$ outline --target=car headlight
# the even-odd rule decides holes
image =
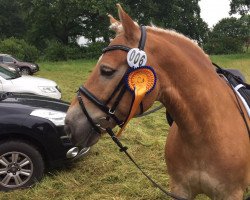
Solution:
[[[30,114],[30,115],[38,117],[44,118],[49,120],[57,126],[61,126],[65,125],[64,121],[66,116],[66,113],[58,111],[51,110],[47,109],[37,109],[33,111]]]
[[[39,88],[42,92],[47,93],[56,93],[58,90],[53,86],[39,86]]]
[[[61,90],[59,86],[56,86],[56,88],[61,94]]]

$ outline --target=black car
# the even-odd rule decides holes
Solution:
[[[82,148],[73,146],[69,138],[64,134],[64,120],[69,104],[63,101],[35,95],[30,95],[7,93],[0,93],[0,190],[8,190],[32,186],[37,181],[41,180],[45,168],[57,167],[68,161],[71,161],[82,156],[88,152],[89,148]]]

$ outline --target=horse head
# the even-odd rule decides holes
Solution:
[[[137,52],[132,52],[132,56],[130,49],[138,47],[139,43],[143,46],[146,55],[139,55],[135,62],[150,66],[158,65],[151,55],[155,52],[149,51],[148,46],[145,42],[145,28],[142,30],[129,16],[122,8],[119,4],[117,4],[120,21],[116,20],[110,14],[109,16],[111,25],[110,28],[116,32],[116,35],[107,48],[105,48],[94,69],[85,83],[80,87],[77,95],[72,101],[65,120],[65,130],[71,137],[73,143],[77,145],[90,146],[96,143],[99,139],[101,134],[105,132],[106,128],[112,128],[118,125],[122,127],[131,112],[131,106],[135,99],[135,91],[129,91],[132,89],[125,86],[134,83],[128,83],[128,76],[131,71],[136,71],[136,69],[131,70],[127,58],[129,53],[131,57],[137,57]],[[131,118],[135,114],[146,111],[153,103],[157,99],[158,93],[158,84],[156,84],[156,78],[153,77],[154,80],[149,80],[154,84],[148,87],[145,95],[142,90],[141,99],[136,103],[141,105],[139,109],[136,105]],[[137,70],[136,74],[140,74],[136,81],[139,82],[143,82],[147,75]],[[154,69],[146,66],[143,71],[150,74],[151,78],[155,75]],[[135,86],[140,95],[139,87]],[[146,63],[145,56],[148,58]],[[138,75],[136,75],[130,79],[132,79]],[[143,99],[141,104],[142,97]]]

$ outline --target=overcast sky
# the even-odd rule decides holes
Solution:
[[[201,0],[199,3],[201,10],[201,17],[202,17],[204,21],[208,23],[209,28],[211,28],[221,19],[227,17],[229,17],[230,5],[230,0]]]

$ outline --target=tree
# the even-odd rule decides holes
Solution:
[[[249,28],[249,24],[243,23],[242,22],[243,19],[239,19],[232,17],[230,18],[225,18],[219,21],[214,27],[209,36],[209,39],[205,46],[205,48],[208,52],[209,53],[219,54],[238,53],[243,51],[243,46],[245,39],[249,33],[248,26]]]
[[[230,14],[234,14],[239,13],[240,15],[244,15],[249,14],[250,10],[250,0],[231,0],[230,5]]]
[[[27,35],[28,40],[40,47],[44,47],[46,40],[50,40],[54,39],[66,45],[72,40],[74,41],[76,36],[81,34],[82,26],[81,27],[82,17],[84,14],[84,1],[78,0],[32,0],[34,1],[26,0],[19,0],[22,7],[22,10],[26,10],[25,17],[26,22],[29,28]]]
[[[204,22],[202,18],[200,16],[200,8],[198,4],[199,0],[189,0],[181,1],[183,0],[178,0],[176,4],[177,8],[175,8],[175,13],[177,13],[173,16],[176,17],[175,22],[171,24],[170,23],[170,28],[172,25],[174,29],[186,35],[195,40],[200,44],[204,43],[206,40],[208,30],[208,26],[206,22]]]
[[[84,14],[82,17],[82,35],[86,38],[90,40],[92,42],[96,42],[97,39],[100,38],[106,42],[108,43],[109,39],[112,34],[109,30],[109,20],[107,16],[107,13],[117,13],[116,9],[115,4],[118,3],[118,0],[94,0],[90,1],[85,1],[85,6],[86,10],[84,10]]]
[[[205,42],[206,36],[208,29],[208,25],[204,22],[200,16],[200,8],[198,4],[199,0],[170,0],[166,1],[158,0],[137,0],[137,4],[132,0],[125,0],[126,5],[128,5],[134,19],[138,20],[139,24],[147,24],[152,23],[163,28],[173,29],[186,35],[200,43]]]
[[[25,31],[26,30],[24,21],[23,20],[22,15],[20,11],[20,6],[17,1],[13,0],[7,0],[9,1],[4,0],[0,0],[0,30],[1,30],[0,34],[0,38],[6,38],[14,36],[15,37],[21,37]]]
[[[246,47],[246,51],[248,52],[248,49],[250,45],[250,27],[249,29],[250,25],[250,15],[243,15],[239,20],[241,24],[242,29],[241,34],[242,32],[242,38],[244,42]]]
[[[57,41],[65,45],[75,43],[78,36],[84,36],[92,42],[96,42],[100,38],[106,42],[108,42],[113,33],[108,30],[109,24],[109,20],[107,16],[108,12],[112,14],[117,18],[117,10],[114,4],[121,2],[124,8],[138,23],[147,25],[152,22],[156,25],[166,28],[174,29],[196,40],[200,43],[204,42],[207,30],[207,24],[200,18],[200,9],[198,4],[199,0],[170,0],[166,1],[158,0],[129,0],[8,0],[0,0],[0,11],[2,12],[0,18],[0,28],[4,31],[4,26],[8,27],[4,36],[5,37],[15,36],[15,33],[26,39],[30,43],[38,47],[40,50],[46,48],[50,41]],[[22,29],[19,32],[18,28]],[[7,13],[2,15],[6,11]],[[1,25],[5,22],[5,25]]]
[[[109,40],[109,31],[108,33],[109,21],[106,15],[108,11],[115,9],[114,5],[118,2],[114,0],[105,0],[101,1],[97,0],[28,0],[19,0],[23,10],[27,10],[24,16],[29,28],[27,35],[27,39],[38,46],[42,47],[46,46],[46,40],[56,40],[66,45],[72,42],[76,42],[77,37],[82,36],[82,35],[94,42],[96,41],[96,39],[102,36],[106,42]]]

